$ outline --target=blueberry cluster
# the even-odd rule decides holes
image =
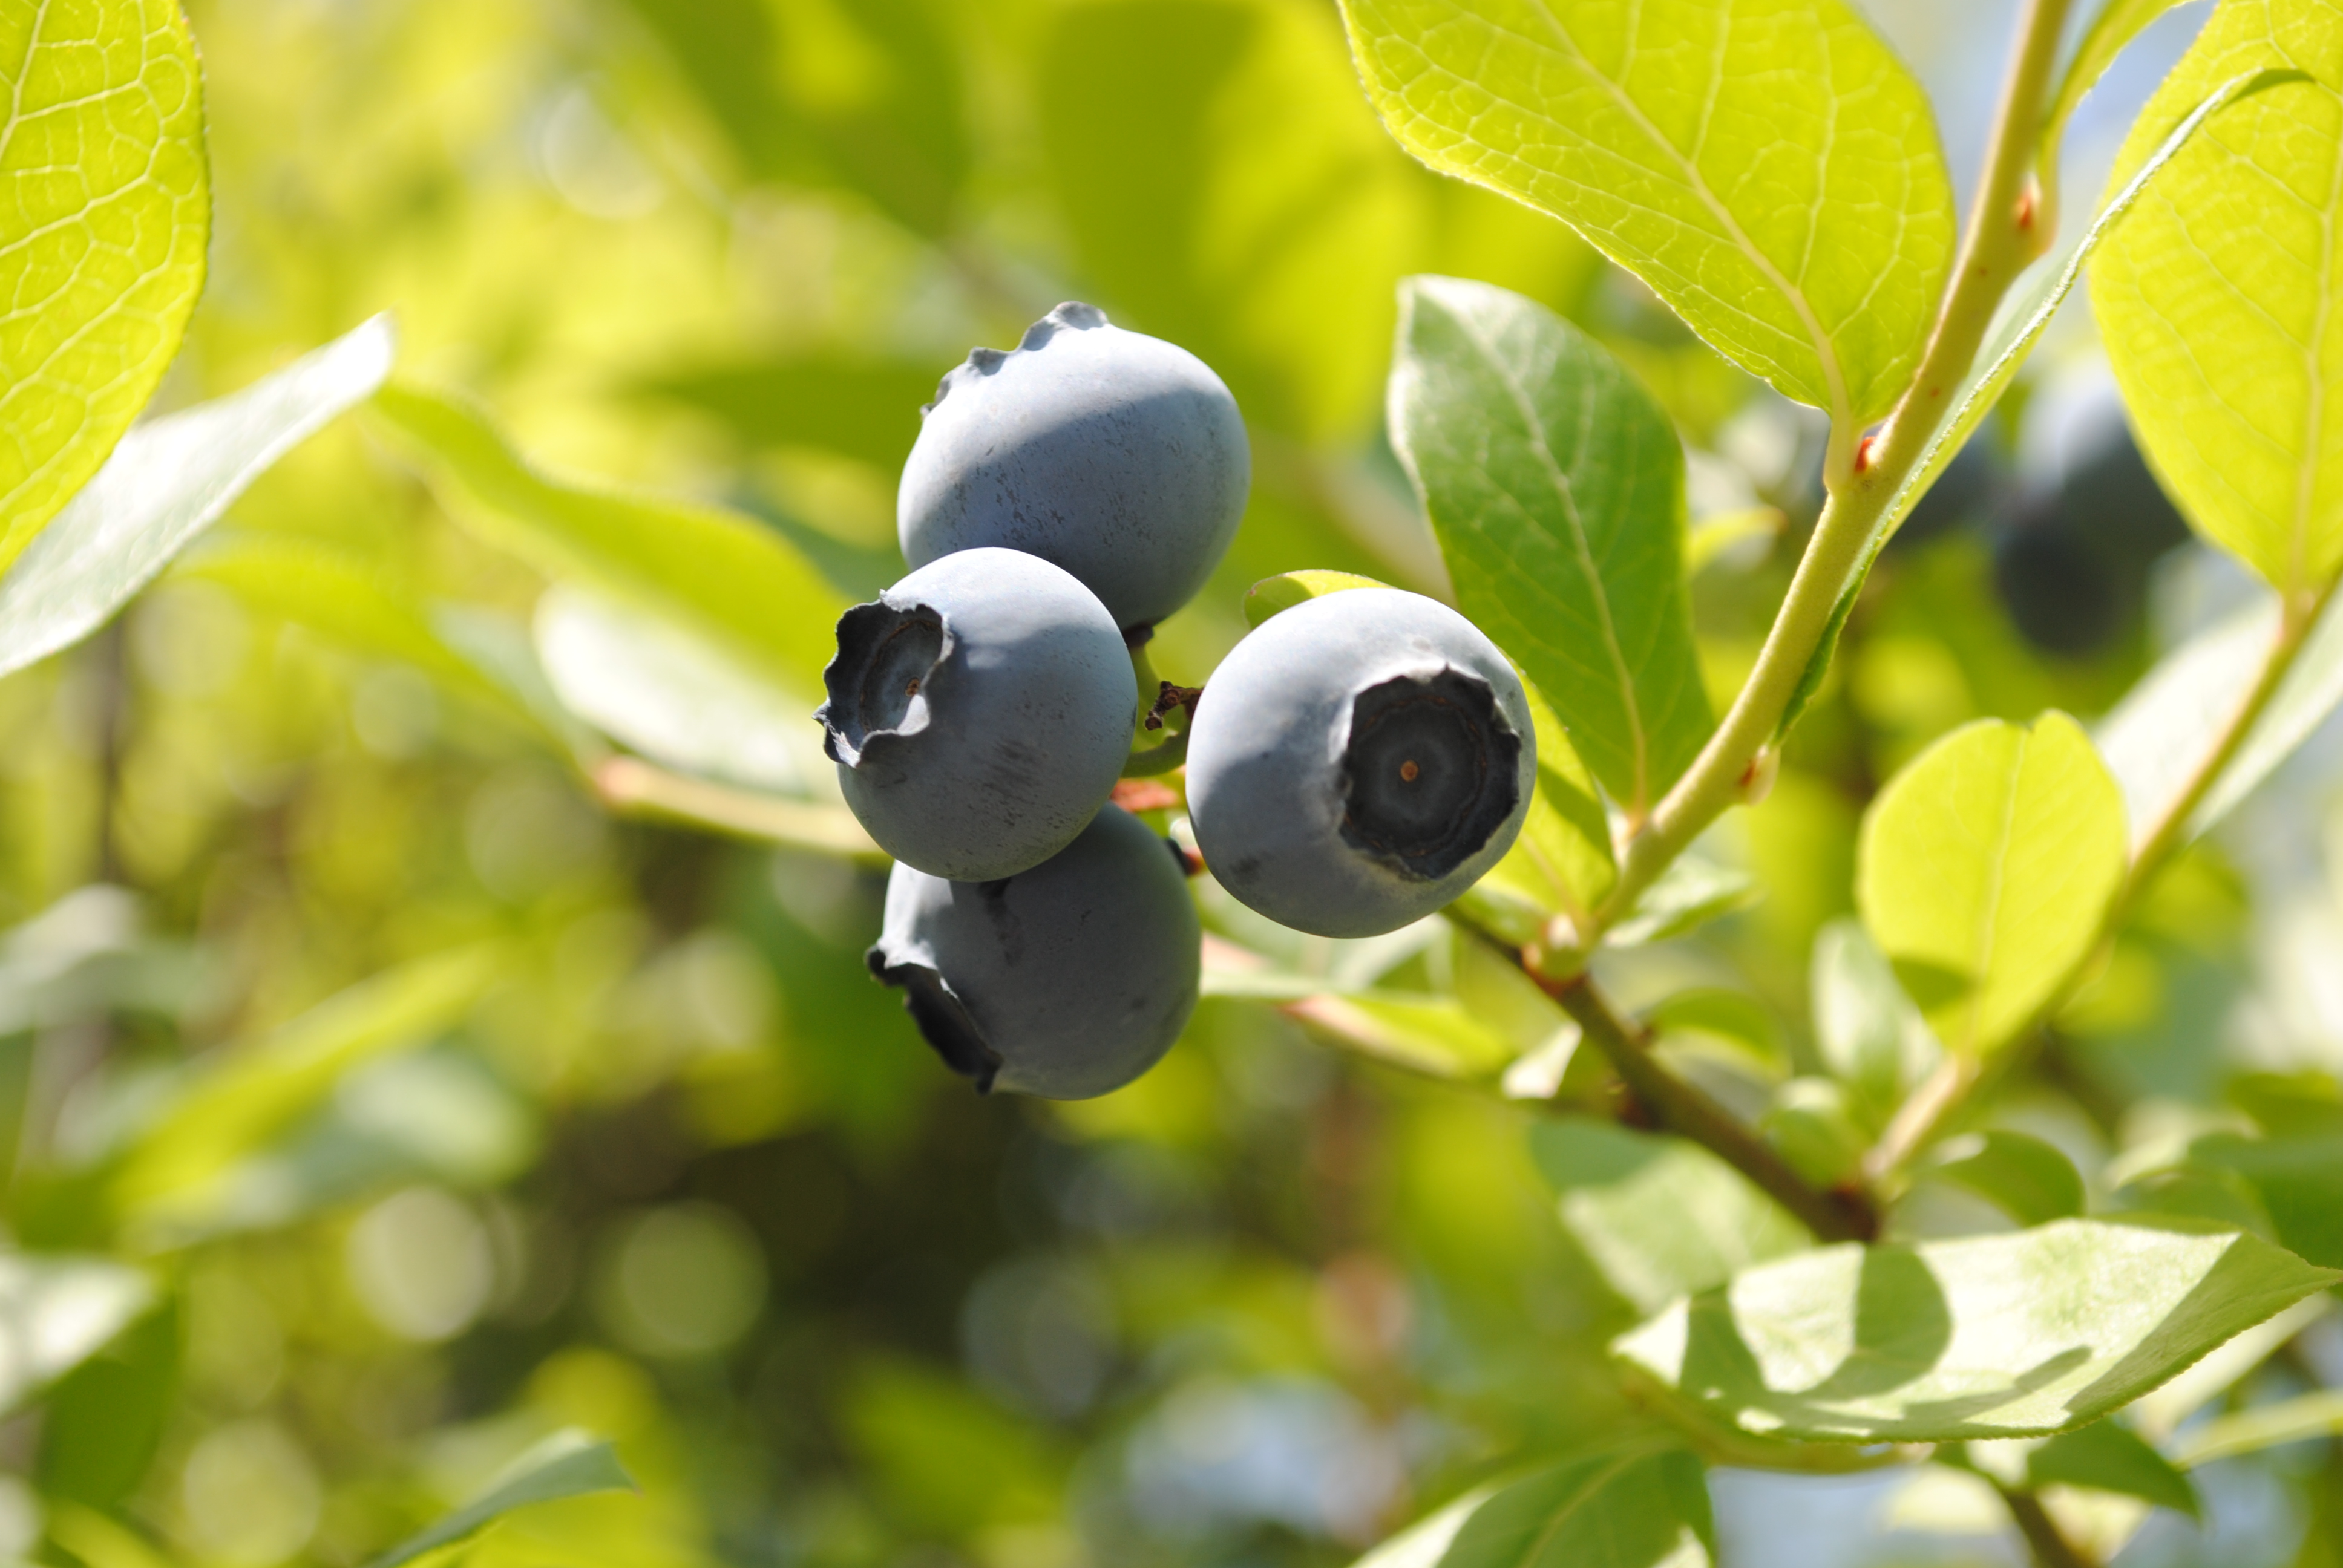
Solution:
[[[1014,351],[978,349],[944,378],[901,477],[898,529],[910,575],[841,618],[819,719],[848,804],[895,861],[871,971],[906,992],[906,1006],[938,1054],[980,1086],[1078,1099],[1121,1088],[1157,1061],[1183,1028],[1199,995],[1200,933],[1182,854],[1109,800],[1132,749],[1141,702],[1131,652],[1200,588],[1227,548],[1246,504],[1251,451],[1233,398],[1210,367],[1172,344],[1113,327],[1095,307],[1066,303],[1031,327]],[[1393,930],[1448,903],[1506,852],[1525,814],[1535,773],[1534,739],[1522,687],[1503,656],[1462,616],[1423,597],[1378,587],[1334,594],[1288,608],[1239,645],[1192,706],[1187,756],[1192,820],[1202,855],[1227,890],[1259,912],[1306,932],[1355,937]]]

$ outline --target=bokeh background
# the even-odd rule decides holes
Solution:
[[[379,427],[358,417],[320,436],[252,490],[222,532],[318,562],[306,604],[253,592],[199,552],[96,642],[0,684],[0,1141],[19,1239],[135,1256],[163,1283],[156,1308],[39,1408],[0,1422],[0,1557],[39,1553],[45,1522],[94,1512],[130,1531],[86,1568],[355,1563],[436,1514],[546,1432],[574,1423],[615,1436],[644,1491],[538,1509],[472,1551],[479,1565],[1076,1568],[1334,1564],[1523,1449],[1563,1443],[1620,1396],[1598,1353],[1624,1313],[1554,1224],[1513,1110],[1341,1056],[1262,1004],[1212,999],[1164,1066],[1128,1091],[1076,1106],[980,1099],[938,1066],[862,965],[883,879],[846,863],[610,815],[546,734],[367,628],[383,597],[522,628],[545,584],[456,525]],[[161,407],[237,387],[380,309],[397,312],[403,376],[472,394],[548,467],[737,507],[780,531],[856,598],[895,578],[893,478],[942,370],[1071,297],[1202,354],[1232,385],[1252,428],[1258,483],[1239,542],[1208,593],[1163,628],[1158,668],[1199,681],[1241,631],[1243,587],[1278,570],[1334,566],[1439,593],[1439,560],[1380,430],[1396,280],[1426,270],[1501,282],[1593,330],[1653,387],[1693,448],[1695,517],[1728,521],[1695,585],[1704,660],[1720,696],[1747,666],[1815,506],[1819,434],[1553,221],[1411,165],[1366,108],[1326,0],[190,0],[205,59],[217,211],[210,284]],[[1698,982],[1793,1031],[1814,933],[1846,910],[1860,803],[1926,741],[1973,716],[2102,711],[2155,654],[2242,591],[2183,531],[2128,444],[2080,307],[1885,563],[1773,796],[1717,844],[1765,879],[1763,903],[1620,974],[1625,1000]],[[2343,911],[2329,879],[2331,737],[2174,876],[2051,1060],[2040,1126],[2098,1153],[2201,1126],[2237,1074],[2343,1061]],[[1716,1490],[1733,1568],[2017,1561],[2015,1545],[1955,1489],[1720,1475]],[[2316,1443],[2208,1469],[2206,1528],[2159,1514],[2125,1563],[2329,1564],[2343,1462]],[[1929,85],[1963,189],[1976,164],[2012,5],[1874,0],[1872,15]],[[2088,200],[2127,116],[2203,18],[2197,4],[2160,23],[2085,109],[2067,166],[2070,209]],[[89,1176],[175,1114],[208,1184],[192,1203],[167,1163],[100,1202]],[[2263,1379],[2343,1382],[2343,1334],[2314,1331]],[[286,1047],[322,1003],[376,1040],[342,1057]],[[268,1071],[220,1070],[272,1038]]]

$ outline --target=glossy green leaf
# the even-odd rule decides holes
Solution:
[[[105,461],[149,398],[175,354],[204,280],[211,211],[196,51],[177,0],[90,0],[74,6],[14,4],[0,9],[0,79],[7,103],[0,126],[0,293],[8,305],[0,331],[0,559],[4,571]]]
[[[1822,928],[1814,945],[1809,986],[1815,1047],[1828,1070],[1853,1090],[1875,1121],[1883,1121],[1932,1066],[1939,1049],[1884,957],[1858,920],[1842,918]]]
[[[365,1568],[392,1568],[474,1536],[504,1515],[528,1506],[599,1493],[637,1490],[634,1482],[618,1461],[612,1444],[573,1431],[554,1434],[508,1465],[504,1476],[480,1497],[391,1550],[369,1560]]]
[[[1958,1138],[1939,1148],[1937,1160],[1920,1172],[1924,1178],[1961,1187],[1986,1200],[2025,1228],[2082,1214],[2087,1199],[2083,1179],[2065,1154],[2041,1139],[2003,1129]]]
[[[1391,586],[1371,578],[1343,571],[1313,568],[1288,572],[1256,582],[1247,592],[1242,607],[1249,626],[1257,628],[1277,614],[1315,598],[1352,589]]]
[[[1398,351],[1390,383],[1390,432],[1437,532],[1461,608],[1515,659],[1553,704],[1596,778],[1631,816],[1639,816],[1685,769],[1710,731],[1711,718],[1696,664],[1682,560],[1685,524],[1683,452],[1672,425],[1645,391],[1605,350],[1542,305],[1491,285],[1421,276],[1403,286]]]
[[[2023,1232],[1906,1245],[1838,1245],[1756,1267],[1670,1308],[1614,1343],[1614,1354],[1672,1391],[1750,1432],[1813,1440],[1916,1442],[2035,1435],[2082,1425],[2129,1402],[2239,1332],[2342,1278],[2249,1236],[2068,1219]]]
[[[834,777],[802,700],[743,668],[719,647],[615,598],[587,588],[558,585],[540,598],[535,619],[535,645],[544,671],[568,711],[655,761],[699,776],[785,795],[835,794]]]
[[[2138,206],[2101,247],[2091,281],[2093,308],[2140,443],[2195,527],[2288,594],[2324,586],[2343,568],[2343,407],[2323,391],[2343,374],[2343,260],[2333,237],[2343,156],[2343,33],[2330,7],[2309,0],[2227,0],[2142,113],[2117,160],[2116,179],[2126,178],[2216,85],[2253,71],[2301,72],[2235,105],[2175,156],[2156,182],[2156,200]]]
[[[1617,879],[1608,818],[1593,777],[1571,743],[1569,733],[1533,681],[1523,682],[1538,742],[1537,789],[1513,847],[1462,900],[1464,917],[1515,945],[1555,940],[1549,925],[1555,915],[1569,919],[1577,931],[1586,929],[1587,916]]]
[[[102,1348],[149,1306],[155,1292],[144,1273],[110,1260],[64,1255],[36,1255],[10,1251],[0,1253],[0,1412],[13,1411],[24,1399]]]
[[[232,1161],[287,1127],[319,1100],[350,1067],[386,1052],[424,1045],[460,1019],[497,975],[498,954],[486,947],[456,950],[416,960],[341,990],[256,1042],[202,1062],[124,1152],[113,1177],[112,1191],[118,1206],[156,1217],[201,1205],[207,1196],[206,1187]]]
[[[2324,1135],[2249,1140],[2224,1134],[2199,1140],[2189,1146],[2189,1161],[2232,1171],[2255,1190],[2283,1245],[2312,1262],[2329,1267],[2343,1267],[2343,1132]]]
[[[2297,72],[2255,71],[2227,80],[2208,93],[2103,204],[2091,224],[2071,241],[2023,273],[1996,309],[1975,359],[1948,397],[1933,402],[1929,433],[1922,453],[1879,515],[1871,538],[1843,585],[1826,630],[1785,709],[1776,738],[1794,727],[1819,689],[1857,595],[1886,542],[1965,446],[2009,385],[2099,246],[2154,180],[2214,115],[2257,93],[2298,78]]]
[[[1992,719],[1971,724],[1940,739],[1893,779],[1867,810],[1860,835],[1857,895],[1865,923],[1937,1038],[1953,1052],[1979,1057],[2010,1043],[2058,995],[2090,950],[2126,871],[2127,851],[2121,795],[2080,728],[2054,710],[2026,728]]]
[[[1558,216],[1643,280],[1728,358],[1849,427],[1887,412],[1916,364],[1952,256],[1956,227],[1951,187],[1925,93],[1867,26],[1842,0],[1785,5],[1771,0],[1590,0],[1558,7],[1528,0],[1343,0],[1354,52],[1371,96],[1402,146],[1437,170],[1487,186]]]
[[[2129,1495],[2196,1519],[2201,1517],[2201,1506],[2194,1486],[2181,1471],[2118,1420],[2107,1419],[2051,1438],[2030,1449],[2025,1457],[2026,1483],[2035,1487],[2061,1484]]]
[[[1715,1557],[1714,1526],[1703,1468],[1692,1455],[1679,1452],[1599,1454],[1563,1462],[1513,1482],[1473,1493],[1360,1559],[1354,1568],[1708,1568]]]
[[[1531,1150],[1541,1171],[1559,1192],[1562,1222],[1616,1294],[1640,1311],[1651,1312],[1676,1298],[1719,1284],[1751,1264],[1798,1251],[1811,1243],[1805,1228],[1716,1156],[1684,1139],[1634,1131],[1589,1118],[1571,1116],[1539,1122],[1531,1131]]]
[[[373,393],[390,370],[395,343],[388,317],[378,317],[240,392],[141,425],[126,436],[104,467],[0,578],[0,674],[25,666],[90,635],[154,578],[271,465],[331,419]]]
[[[478,411],[448,397],[394,385],[378,394],[376,407],[417,455],[458,520],[554,578],[582,580],[671,621],[719,639],[750,668],[799,691],[818,690],[820,673],[834,651],[834,622],[846,606],[841,598],[784,538],[754,520],[716,508],[549,477],[521,459]]]
[[[1755,902],[1763,894],[1755,880],[1745,872],[1689,853],[1675,859],[1639,897],[1631,913],[1606,930],[1604,941],[1613,947],[1635,946],[1675,937]]]

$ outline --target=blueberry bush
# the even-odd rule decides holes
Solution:
[[[478,1563],[1554,1568],[2343,1563],[2343,10],[2328,0],[0,0],[0,1562],[75,1568]]]

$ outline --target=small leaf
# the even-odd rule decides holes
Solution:
[[[1583,758],[1629,817],[1639,817],[1689,764],[1710,731],[1711,717],[1698,672],[1682,563],[1684,533],[1684,456],[1674,428],[1648,395],[1608,353],[1546,307],[1494,286],[1423,276],[1403,285],[1398,350],[1390,382],[1390,434],[1435,528],[1462,609],[1507,651],[1552,702]]]
[[[2044,119],[2040,137],[2038,181],[2046,191],[2054,186],[2065,130],[2076,108],[2129,43],[2154,22],[2184,0],[2107,0],[2077,48]]]
[[[2293,72],[2232,107],[2176,155],[2157,180],[2155,202],[2138,205],[2103,246],[2093,268],[2091,303],[2140,444],[2194,528],[2291,596],[2332,583],[2343,560],[2343,406],[2324,392],[2343,374],[2343,256],[2333,242],[2336,168],[2343,162],[2343,58],[2323,6],[2233,2],[2221,5],[2140,115],[2118,156],[2114,178],[2124,180],[2216,85],[2249,72]]]
[[[1703,1468],[1692,1455],[1679,1452],[1596,1454],[1554,1465],[1512,1483],[1473,1493],[1359,1560],[1354,1568],[1711,1568],[1715,1552],[1714,1526]]]
[[[1828,1078],[1793,1078],[1780,1085],[1759,1125],[1795,1171],[1811,1184],[1829,1191],[1856,1179],[1870,1140],[1854,1112],[1846,1087]]]
[[[1931,1068],[1940,1050],[1885,959],[1857,920],[1839,919],[1822,928],[1814,945],[1810,983],[1815,1044],[1825,1068],[1856,1092],[1875,1121],[1883,1121]]]
[[[1667,1310],[1613,1344],[1621,1359],[1708,1411],[1753,1432],[1818,1441],[1926,1442],[2044,1434],[2082,1425],[2127,1404],[2236,1334],[2342,1277],[2249,1236],[2068,1219],[2023,1232],[1904,1245],[1836,1245],[1756,1267]]]
[[[1798,1251],[1811,1243],[1806,1230],[1729,1166],[1701,1146],[1671,1136],[1639,1132],[1590,1118],[1568,1116],[1540,1122],[1531,1130],[1531,1151],[1544,1176],[1559,1191],[1562,1222],[1616,1294],[1640,1311],[1650,1312],[1678,1297],[1719,1284],[1750,1264]]]
[[[1994,719],[1971,724],[1938,740],[1890,782],[1865,814],[1860,839],[1857,895],[1865,923],[1936,1035],[1953,1052],[1980,1058],[2014,1040],[2060,992],[2096,942],[2127,864],[2121,796],[2080,728],[2055,710],[2026,728]]]
[[[148,1307],[154,1289],[142,1272],[107,1260],[58,1255],[35,1255],[13,1251],[0,1252],[0,1412],[12,1411],[27,1396],[97,1352]]]
[[[1993,1204],[2024,1228],[2082,1214],[2087,1201],[2083,1179],[2065,1154],[2044,1141],[2016,1131],[1997,1130],[1956,1139],[1938,1149],[1939,1161],[1919,1173],[1925,1178],[1962,1187]]]
[[[454,515],[491,544],[517,554],[551,578],[587,582],[693,631],[719,639],[749,667],[799,691],[817,690],[820,671],[834,651],[834,622],[846,607],[841,598],[783,538],[753,520],[720,509],[550,478],[525,463],[478,410],[445,397],[395,385],[377,395],[376,407],[423,461]]]
[[[154,578],[269,467],[331,419],[371,394],[387,374],[395,347],[389,317],[379,317],[242,391],[146,423],[126,436],[104,467],[0,578],[0,675],[19,668],[89,636]]]
[[[2026,1479],[2034,1487],[2065,1484],[2133,1496],[2199,1520],[2202,1509],[2195,1488],[2184,1473],[2136,1433],[2115,1419],[2107,1419],[2051,1438],[2032,1448],[2026,1456]]]
[[[1690,854],[1679,857],[1642,893],[1630,915],[1610,928],[1604,940],[1608,946],[1627,947],[1654,942],[1681,935],[1704,923],[1753,904],[1763,895],[1755,881],[1745,873]]]
[[[2343,1390],[2327,1389],[2213,1417],[2177,1438],[2173,1445],[2177,1462],[2186,1469],[2292,1442],[2343,1434]]]
[[[1493,1079],[1519,1054],[1518,1045],[1481,1020],[1454,998],[1391,992],[1322,993],[1292,1000],[1282,1010],[1304,1024],[1339,1040],[1345,1046],[1396,1066],[1442,1079],[1473,1081]]]
[[[1567,917],[1577,930],[1586,930],[1588,915],[1617,879],[1608,817],[1592,775],[1572,744],[1568,732],[1533,680],[1523,678],[1537,742],[1537,787],[1521,831],[1508,853],[1460,901],[1466,918],[1515,946],[1554,940],[1547,928],[1554,916]]]
[[[12,5],[0,13],[0,85],[7,101],[0,129],[0,295],[8,304],[0,353],[0,571],[4,571],[97,470],[150,397],[175,355],[204,281],[211,216],[198,57],[178,0],[88,0],[75,7]]]
[[[1278,613],[1309,600],[1332,593],[1367,588],[1384,588],[1390,585],[1356,574],[1332,569],[1313,568],[1285,573],[1256,582],[1248,591],[1242,606],[1249,627],[1258,628]]]
[[[1998,306],[1972,365],[1946,397],[1927,403],[1929,428],[1922,456],[1911,467],[1875,524],[1871,538],[1842,587],[1827,627],[1777,725],[1777,739],[1793,728],[1818,691],[1857,595],[1887,540],[1964,447],[2001,396],[2083,272],[2085,265],[2155,178],[2215,114],[2254,94],[2300,78],[2300,72],[2256,71],[2229,79],[2207,93],[2102,206],[2091,224],[2066,246],[2026,269]]]
[[[394,1568],[436,1550],[467,1540],[512,1511],[536,1504],[600,1493],[638,1490],[618,1461],[612,1444],[574,1431],[558,1433],[534,1447],[508,1466],[504,1477],[483,1495],[389,1551],[369,1560],[365,1568]]]
[[[1649,286],[1726,357],[1851,428],[1888,411],[1917,361],[1952,256],[1956,228],[1951,188],[1926,95],[1884,45],[1842,0],[1784,5],[1763,0],[1585,0],[1562,7],[1506,0],[1343,0],[1353,50],[1371,97],[1400,145],[1432,166],[1555,214]]]

